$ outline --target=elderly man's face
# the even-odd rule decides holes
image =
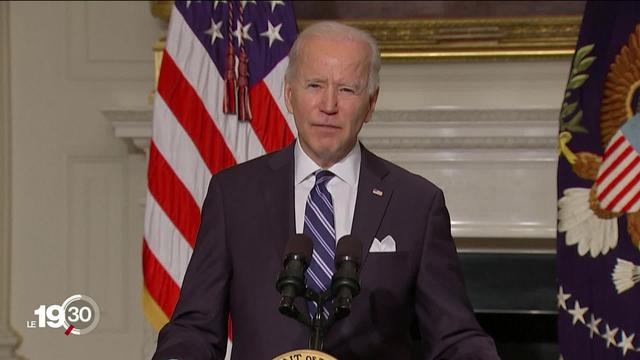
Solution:
[[[326,168],[341,160],[354,146],[363,123],[368,122],[374,110],[378,91],[371,95],[367,91],[370,57],[368,44],[359,41],[331,40],[316,36],[309,37],[301,48],[295,72],[285,84],[285,98],[288,111],[294,115],[300,144],[305,152],[320,166]]]

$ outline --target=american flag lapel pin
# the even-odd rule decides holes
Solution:
[[[375,187],[372,191],[372,193],[380,197],[384,196],[383,195],[383,192],[380,190],[376,188]]]

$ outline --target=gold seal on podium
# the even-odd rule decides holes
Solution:
[[[301,349],[299,350],[295,350],[275,357],[273,360],[337,360],[336,358],[326,353],[314,350],[306,349]]]

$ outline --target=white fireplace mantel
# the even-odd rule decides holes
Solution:
[[[452,234],[458,239],[474,239],[472,244],[481,244],[488,238],[487,244],[512,243],[526,244],[528,250],[541,248],[534,243],[539,240],[551,252],[556,232],[556,193],[555,180],[557,157],[558,109],[482,110],[434,109],[417,111],[377,111],[371,122],[365,125],[361,134],[362,143],[375,153],[431,180],[444,190],[452,219]],[[152,110],[148,109],[102,110],[103,115],[112,123],[115,136],[131,143],[135,152],[147,152],[150,144]]]
[[[473,149],[543,149],[548,150],[556,147],[558,109],[527,109],[525,110],[437,110],[415,111],[379,111],[375,113],[372,121],[364,127],[361,136],[362,141],[373,149]],[[101,112],[111,122],[116,137],[131,140],[139,150],[147,151],[151,134],[152,109],[148,108],[139,109],[108,109]]]
[[[142,108],[138,109],[109,109],[100,111],[110,121],[113,127],[115,137],[124,139],[131,142],[137,150],[147,153],[150,145],[150,141],[152,134],[152,112],[151,108]]]

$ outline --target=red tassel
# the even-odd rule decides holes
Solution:
[[[238,73],[238,119],[241,121],[250,121],[251,119],[250,105],[248,87],[248,57],[243,47],[240,52],[239,60]]]
[[[228,43],[226,55],[226,60],[224,82],[223,112],[223,113],[228,114],[236,114],[236,85],[235,62],[234,48],[231,40],[229,40]]]

